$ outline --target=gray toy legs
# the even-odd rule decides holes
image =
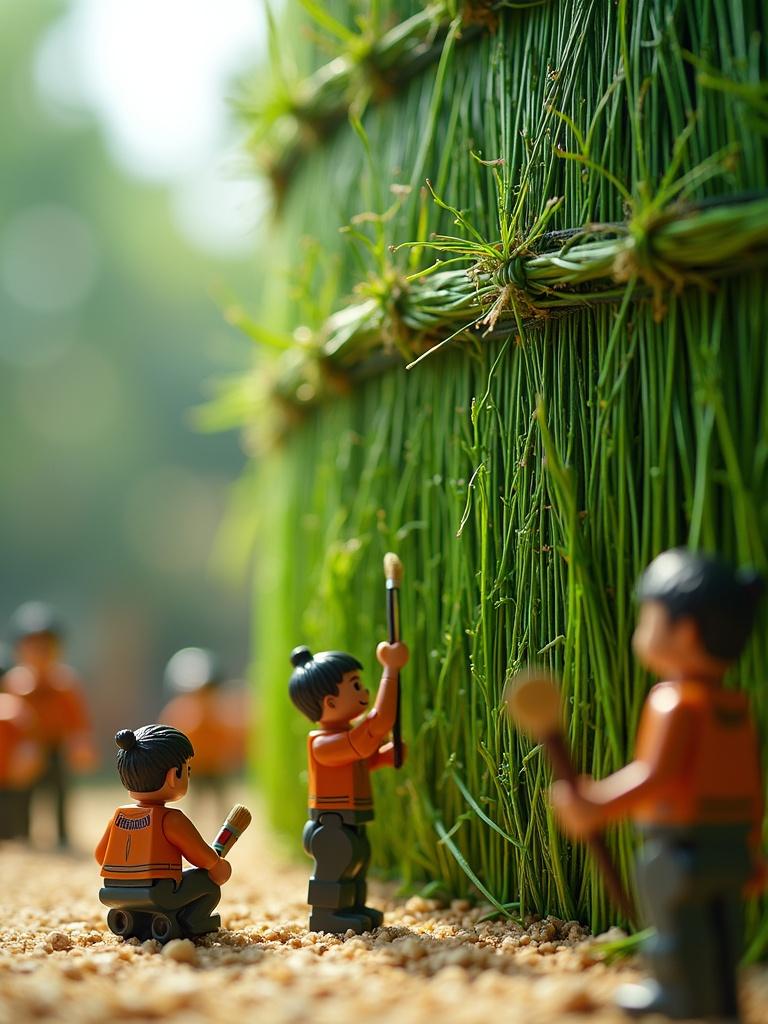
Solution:
[[[742,889],[752,870],[745,826],[702,826],[688,829],[656,829],[648,832],[638,863],[638,882],[648,922],[656,927],[656,934],[643,949],[655,980],[642,987],[632,986],[618,996],[621,1004],[629,1013],[661,1012],[674,1019],[699,1018],[738,1021],[737,969],[743,945]]]
[[[63,748],[57,746],[48,748],[45,753],[46,761],[44,771],[32,788],[32,797],[39,793],[44,793],[46,798],[52,805],[55,818],[58,845],[63,848],[70,846],[67,819],[67,801],[69,786],[69,772]]]
[[[101,902],[111,909],[106,921],[111,931],[125,938],[135,936],[142,939],[152,937],[163,943],[182,936],[191,938],[217,930],[220,926],[220,916],[212,913],[220,899],[221,891],[205,869],[186,869],[178,886],[172,879],[126,883],[106,879],[99,895]]]
[[[351,929],[358,933],[378,927],[384,918],[380,912],[365,905],[367,891],[366,874],[370,859],[370,846],[364,825],[345,823],[341,814],[328,812],[306,823],[303,837],[304,849],[314,860],[314,870],[309,882],[308,901],[311,907],[309,930],[342,934]]]
[[[0,793],[0,839],[28,838],[30,827],[29,821],[30,813],[30,790],[24,789],[1,788]]]

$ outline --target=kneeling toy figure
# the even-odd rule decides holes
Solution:
[[[742,896],[745,889],[762,887],[764,872],[761,849],[763,797],[758,743],[745,694],[722,687],[723,676],[747,643],[763,586],[756,574],[735,571],[715,558],[676,548],[659,555],[644,572],[637,589],[641,608],[632,644],[641,663],[665,679],[651,689],[641,720],[634,762],[603,780],[582,779],[575,785],[558,781],[553,787],[552,800],[565,828],[575,836],[591,835],[613,821],[630,816],[640,828],[645,843],[639,860],[638,881],[647,916],[657,932],[644,948],[656,979],[619,990],[619,1005],[632,1014],[660,1012],[676,1019],[703,1018],[732,1023],[739,1018],[736,973],[743,941]]]
[[[403,643],[379,643],[376,654],[384,669],[374,708],[356,724],[351,724],[368,708],[369,696],[360,679],[361,663],[350,655],[332,650],[313,655],[306,647],[297,647],[290,656],[294,668],[288,691],[296,707],[321,728],[308,733],[309,818],[304,830],[304,849],[315,861],[307,895],[311,909],[309,930],[343,934],[350,929],[358,934],[379,926],[384,918],[380,911],[366,906],[366,874],[370,858],[370,847],[364,824],[374,818],[369,771],[393,763],[394,745],[383,741],[394,725],[397,711],[398,671],[408,662],[408,651]]]
[[[212,913],[220,900],[220,887],[231,876],[231,865],[222,857],[251,820],[246,808],[234,808],[213,846],[207,844],[189,819],[180,810],[167,808],[166,803],[181,799],[187,793],[194,749],[186,735],[165,725],[148,725],[135,731],[122,730],[114,736],[118,746],[117,763],[120,778],[135,803],[118,807],[95,851],[104,883],[98,898],[110,909],[106,922],[113,933],[124,937],[153,938],[164,944],[175,937],[193,937],[215,931],[220,927],[220,915]],[[196,867],[182,871],[182,856]]]

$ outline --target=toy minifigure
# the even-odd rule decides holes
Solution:
[[[701,1017],[732,1021],[739,1020],[736,974],[743,938],[741,898],[745,888],[762,886],[764,873],[761,849],[763,798],[758,743],[745,694],[721,687],[724,673],[739,656],[749,637],[763,586],[756,574],[734,571],[715,558],[675,548],[658,556],[644,572],[638,587],[640,613],[632,644],[640,661],[663,679],[649,693],[640,725],[634,762],[599,782],[585,777],[574,785],[557,781],[552,790],[553,805],[565,828],[575,837],[594,834],[612,821],[631,816],[643,833],[644,847],[639,859],[638,880],[647,915],[657,931],[645,948],[656,980],[621,988],[617,1001],[629,1014],[660,1012],[676,1019]]]
[[[70,766],[79,772],[95,768],[97,758],[90,736],[89,720],[81,685],[73,670],[60,662],[62,628],[57,616],[49,606],[39,602],[30,602],[19,607],[12,617],[10,627],[16,663],[1,681],[3,689],[25,701],[34,715],[38,739],[43,749],[44,769],[34,788],[51,792],[55,806],[58,840],[61,846],[69,845],[66,807]]]
[[[208,650],[189,647],[176,652],[169,661],[165,673],[165,681],[168,688],[177,695],[168,703],[159,716],[159,720],[185,733],[195,749],[195,795],[203,791],[211,795],[218,805],[222,800],[226,780],[241,770],[245,757],[248,719],[243,692],[231,687],[222,688],[222,676],[214,655]]]
[[[361,663],[351,655],[332,650],[313,655],[306,647],[296,647],[289,658],[295,669],[289,681],[289,695],[298,709],[321,728],[308,733],[309,817],[302,836],[306,853],[314,858],[314,870],[309,883],[308,902],[311,907],[309,930],[342,934],[351,929],[358,934],[381,925],[383,913],[366,905],[366,875],[371,851],[364,824],[374,817],[369,771],[393,764],[393,744],[383,742],[393,727],[397,706],[398,673],[410,657],[404,643],[380,643],[375,654],[384,669],[373,709],[368,713],[369,694],[360,681]]]
[[[7,693],[0,693],[0,839],[24,837],[29,834],[29,815],[30,789],[40,775],[43,765],[42,751],[35,737],[35,721],[33,713],[21,698]],[[3,674],[4,652],[0,651],[0,678]]]
[[[179,800],[187,793],[194,750],[188,738],[178,730],[164,725],[147,725],[134,732],[125,728],[116,734],[118,774],[134,802],[117,808],[94,852],[105,883],[98,896],[103,904],[111,908],[106,922],[112,931],[122,937],[154,938],[163,943],[180,936],[193,937],[219,929],[220,916],[212,913],[220,900],[221,886],[231,877],[231,866],[214,846],[208,845],[182,811],[165,807],[168,802]],[[220,836],[220,852],[225,852],[248,821]],[[196,867],[182,871],[182,857]]]

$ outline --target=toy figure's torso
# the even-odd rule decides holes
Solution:
[[[35,722],[33,714],[21,698],[6,693],[0,693],[0,787],[15,785],[14,774],[15,761],[21,746],[33,742]],[[40,750],[36,743],[35,747]]]
[[[101,871],[101,876],[110,879],[149,880],[169,878],[179,882],[182,876],[181,851],[167,839],[163,827],[164,820],[170,809],[160,805],[153,806],[127,805],[116,809],[112,822]]]
[[[309,795],[308,800],[310,817],[315,818],[324,812],[332,811],[339,812],[349,822],[364,822],[374,818],[369,762],[369,758],[356,757],[350,743],[350,758],[343,763],[331,765],[319,763],[313,748],[313,741],[320,736],[337,735],[321,730],[313,730],[308,737],[308,781]],[[350,731],[339,730],[338,735],[342,737]]]
[[[635,812],[635,821],[645,825],[669,825],[673,826],[753,824],[762,814],[762,787],[757,736],[749,714],[748,702],[743,694],[705,683],[687,681],[659,683],[649,695],[639,729],[636,755],[639,760],[649,759],[657,745],[662,743],[669,753],[665,759],[674,767]]]
[[[243,759],[246,742],[246,722],[243,715],[237,716],[236,711],[241,710],[231,696],[215,690],[181,695],[173,699],[161,712],[160,721],[178,729],[187,735],[195,750],[194,772],[197,777],[214,777],[227,775],[237,770]]]
[[[41,742],[50,747],[58,747],[73,735],[87,730],[87,715],[84,702],[77,679],[72,670],[63,665],[57,665],[47,680],[41,680],[29,669],[24,666],[18,666],[9,671],[3,680],[3,689],[23,699],[35,714],[37,734]]]

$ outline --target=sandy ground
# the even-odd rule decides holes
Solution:
[[[636,963],[606,966],[575,924],[547,920],[530,923],[526,930],[515,924],[480,921],[484,910],[459,901],[446,908],[418,897],[399,901],[391,890],[374,886],[370,902],[386,910],[385,926],[372,935],[344,939],[307,932],[304,902],[309,868],[286,860],[258,820],[232,852],[233,874],[221,900],[222,931],[199,942],[175,941],[162,950],[154,941],[125,943],[106,930],[105,911],[98,902],[99,874],[87,851],[94,845],[121,793],[79,792],[73,810],[79,849],[70,855],[0,843],[0,1024],[51,1021],[85,1024],[163,1020],[187,1024],[245,1020],[267,1024],[362,1024],[371,1021],[405,1024],[480,1024],[496,1018],[508,1024],[550,1024],[554,1021],[615,1024],[626,1019],[611,1009],[611,994],[620,983],[640,976]],[[748,1024],[768,1022],[768,971],[753,968],[743,979]],[[214,834],[218,822],[212,812],[196,814],[188,808],[206,834]]]

